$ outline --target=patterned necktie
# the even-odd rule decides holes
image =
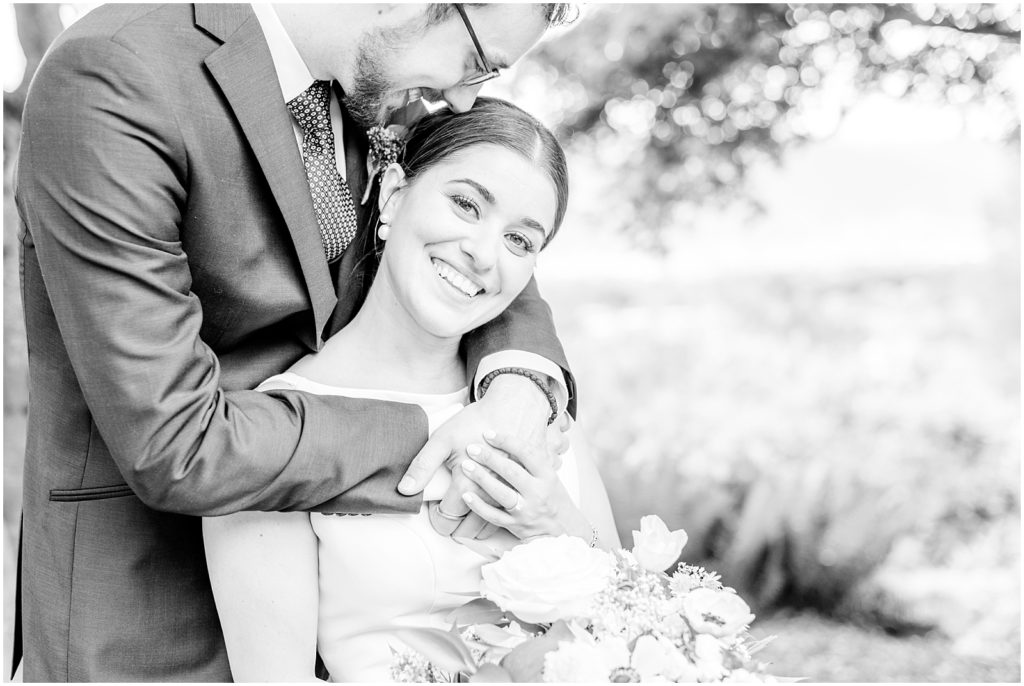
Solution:
[[[335,145],[330,116],[330,87],[328,81],[315,81],[308,89],[286,104],[303,131],[302,154],[308,181],[328,262],[332,262],[342,254],[356,233],[357,225],[356,211],[349,188],[338,172],[335,157]]]

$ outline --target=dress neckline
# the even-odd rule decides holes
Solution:
[[[293,372],[286,371],[265,380],[261,386],[276,380],[282,380],[295,386],[308,388],[312,391],[328,395],[342,395],[350,397],[389,400],[411,404],[465,404],[469,401],[468,385],[456,391],[447,393],[427,393],[385,389],[356,388],[332,385],[318,382]]]

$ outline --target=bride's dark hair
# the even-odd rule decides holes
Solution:
[[[545,171],[555,186],[556,194],[556,213],[551,233],[545,241],[545,247],[558,230],[564,217],[568,196],[568,175],[564,153],[553,134],[531,115],[508,101],[480,96],[470,110],[458,114],[446,108],[426,116],[417,124],[407,140],[404,157],[400,160],[408,180],[412,180],[438,163],[471,146],[483,144],[497,145],[519,154]]]
[[[549,176],[556,190],[556,212],[552,229],[541,248],[546,247],[557,232],[565,215],[568,198],[568,172],[563,150],[551,132],[530,114],[507,101],[479,96],[470,110],[460,113],[444,108],[424,116],[408,135],[404,152],[398,160],[410,182],[433,166],[470,147],[483,144],[498,145],[518,154],[539,167]],[[373,184],[370,200],[369,225],[363,235],[365,257],[360,269],[364,296],[376,272],[382,246],[377,245],[376,228],[378,217],[377,200],[380,190],[379,177],[369,181]]]

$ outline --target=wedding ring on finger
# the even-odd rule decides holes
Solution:
[[[515,502],[510,506],[505,508],[507,512],[514,513],[519,513],[522,509],[522,498],[520,493],[515,492]]]
[[[464,519],[469,513],[454,515],[456,514],[450,514],[444,511],[439,502],[435,507],[436,513],[443,518],[452,521],[460,521]]]

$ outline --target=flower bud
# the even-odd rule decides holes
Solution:
[[[633,530],[634,547],[631,552],[637,561],[644,569],[654,572],[661,572],[677,561],[688,539],[687,533],[683,529],[670,531],[663,521],[655,514],[642,517],[639,531]]]

